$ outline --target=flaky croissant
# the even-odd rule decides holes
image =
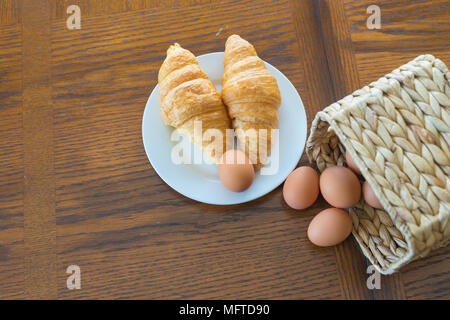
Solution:
[[[189,136],[194,144],[198,145],[207,156],[217,164],[222,154],[226,149],[226,129],[230,128],[230,120],[220,96],[206,74],[200,67],[194,55],[176,43],[167,49],[167,56],[158,73],[159,93],[161,104],[160,112],[163,120],[166,124],[175,127],[182,133]],[[214,135],[204,139],[202,135],[210,129],[216,129],[222,136]],[[194,129],[194,124],[198,126],[201,122],[201,131]]]
[[[276,80],[267,69],[263,61],[258,56],[252,44],[237,35],[232,35],[226,40],[224,59],[224,75],[222,79],[222,98],[227,108],[234,129],[240,145],[257,169],[266,162],[268,154],[271,148],[271,129],[276,129],[278,125],[278,112],[281,102],[281,96]]]

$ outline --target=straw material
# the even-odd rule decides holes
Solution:
[[[385,76],[324,109],[315,116],[307,144],[307,152],[310,162],[315,162],[321,171],[330,166],[345,165],[345,150],[349,151],[351,156],[374,191],[385,210],[373,209],[361,199],[358,205],[350,209],[353,225],[353,234],[369,260],[383,274],[393,273],[410,261],[427,255],[432,249],[448,245],[450,238],[450,73],[444,62],[430,55],[422,55]]]

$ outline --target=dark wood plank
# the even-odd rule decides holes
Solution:
[[[54,1],[52,5],[52,12],[51,19],[63,19],[67,17],[67,8],[71,5],[78,5],[82,14],[82,17],[89,17],[98,15],[103,16],[109,14],[114,14],[138,10],[158,8],[169,8],[182,7],[195,4],[209,4],[214,5],[215,0],[137,0],[130,1],[128,0],[116,0],[112,1],[96,0],[60,0],[58,1]]]
[[[24,172],[24,203],[23,207],[24,217],[25,271],[25,294],[28,299],[53,299],[57,298],[56,283],[56,228],[55,205],[55,182],[53,172],[53,112],[51,100],[50,57],[50,2],[46,1],[23,0],[21,10],[23,14],[23,106]]]
[[[402,277],[404,282],[404,286],[406,290],[406,297],[409,299],[442,299],[446,300],[450,299],[450,247],[447,246],[431,253],[430,256],[424,258],[413,262],[405,267],[402,271]]]
[[[369,275],[367,272],[368,263],[357,244],[355,239],[353,237],[349,237],[345,242],[340,245],[335,247],[335,251],[337,259],[338,270],[341,281],[341,287],[344,298],[353,300],[358,299],[367,299],[365,300],[373,299],[373,291],[367,287],[367,279]]]
[[[351,42],[354,52],[374,52],[387,51],[406,52],[427,53],[432,49],[438,49],[448,50],[450,31],[449,19],[450,15],[450,3],[446,0],[434,0],[430,1],[418,0],[414,1],[392,0],[380,0],[375,3],[381,8],[381,29],[367,30],[366,20],[369,16],[366,12],[367,7],[373,2],[365,0],[344,0],[346,17],[350,28],[351,38]]]
[[[15,25],[20,23],[21,21],[20,6],[20,2],[15,0],[0,0],[0,26],[5,25]]]
[[[317,18],[314,4],[312,0],[304,1],[294,1],[290,1],[293,21],[298,44],[298,54],[302,63],[303,67],[301,76],[304,78],[304,86],[298,87],[306,110],[309,126],[314,118],[315,114],[326,106],[335,101],[335,96],[333,90],[333,85],[329,75],[329,68],[323,41],[320,22]]]
[[[24,277],[25,271],[23,259],[24,255],[23,230],[23,178],[24,174],[23,167],[22,107],[22,40],[21,25],[0,26],[0,164],[0,289],[0,299],[13,299],[24,298]]]
[[[314,2],[316,7],[317,13],[321,23],[321,28],[328,62],[329,72],[333,85],[336,101],[360,88],[359,76],[357,71],[349,27],[342,0],[315,0]]]

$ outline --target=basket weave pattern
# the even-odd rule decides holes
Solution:
[[[351,156],[374,191],[385,210],[374,209],[361,200],[358,205],[350,209],[353,225],[353,234],[371,263],[383,274],[390,274],[412,260],[427,255],[432,249],[449,244],[450,235],[450,72],[443,62],[430,55],[422,55],[363,88],[324,109],[315,116],[307,144],[307,153],[310,161],[315,162],[320,172],[329,166],[345,165],[345,150],[349,151]]]

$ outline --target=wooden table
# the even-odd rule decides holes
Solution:
[[[257,200],[241,205],[222,207],[198,203],[182,196],[168,187],[153,170],[144,152],[141,134],[142,113],[149,94],[157,82],[157,73],[168,46],[176,40],[197,55],[223,50],[225,39],[234,32],[253,42],[262,58],[279,68],[295,85],[304,102],[309,124],[317,111],[420,54],[432,53],[450,65],[450,2],[442,0],[426,1],[379,0],[375,2],[381,9],[381,30],[368,30],[366,9],[373,1],[359,0],[273,1],[145,0],[136,1],[64,0],[0,0],[0,298],[94,299],[139,298],[189,298],[376,299],[450,299],[450,247],[440,249],[427,258],[411,263],[399,273],[381,278],[381,289],[369,290],[366,285],[368,264],[352,237],[337,247],[316,248],[306,238],[306,229],[312,216],[327,206],[323,199],[306,211],[291,210],[283,202],[280,188]],[[68,30],[66,8],[75,3],[81,8],[81,30]],[[81,290],[68,290],[66,268],[77,264],[81,270]],[[299,164],[307,164],[304,155]]]

